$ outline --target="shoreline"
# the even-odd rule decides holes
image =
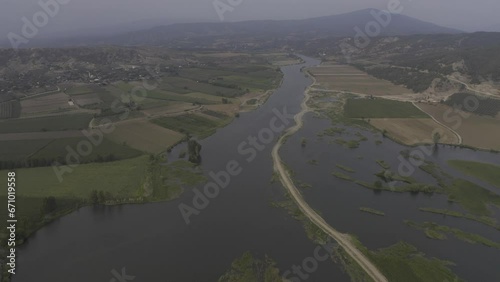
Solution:
[[[128,201],[112,203],[107,203],[95,205],[84,201],[78,204],[78,206],[71,209],[65,210],[53,215],[42,223],[36,226],[36,228],[21,242],[15,245],[19,247],[24,245],[41,229],[47,226],[57,220],[71,214],[79,211],[80,209],[94,206],[109,207],[125,205],[140,205],[156,203],[164,203],[171,202],[181,197],[185,191],[184,187],[181,192],[173,198],[160,200],[156,199],[143,201],[139,200],[135,201]],[[236,113],[242,113],[254,111],[267,102],[268,99],[282,86],[284,79],[284,75],[281,71],[281,78],[278,84],[272,89],[270,89],[257,97],[260,103],[256,106],[243,110],[240,108]],[[208,138],[214,134],[220,129],[230,125],[237,117],[233,116],[221,126],[216,128],[213,133],[199,140],[203,140]],[[162,155],[170,151],[174,148],[186,142],[187,135],[181,140],[180,140],[173,145],[169,147],[164,151],[155,155]],[[9,249],[3,245],[0,248],[0,254],[2,254]],[[11,281],[9,274],[3,277],[7,281]],[[94,120],[93,117],[89,124],[90,129],[96,128],[91,126]],[[145,152],[141,157],[149,154]],[[177,161],[180,159],[176,159],[173,161]],[[1,267],[0,271],[3,271]],[[129,120],[125,120],[124,122]]]
[[[292,127],[286,130],[285,132],[278,140],[272,151],[273,167],[275,172],[279,174],[280,181],[287,190],[299,208],[309,220],[324,232],[334,239],[365,272],[369,276],[375,281],[389,281],[379,270],[355,245],[348,234],[341,233],[332,227],[319,215],[309,206],[302,196],[300,192],[293,182],[283,163],[279,154],[280,147],[286,142],[286,139],[294,134],[303,127],[303,116],[307,113],[311,111],[307,103],[311,97],[309,93],[312,88],[316,83],[316,78],[306,71],[305,73],[314,81],[304,92],[305,97],[301,105],[301,111],[294,116],[296,124]]]

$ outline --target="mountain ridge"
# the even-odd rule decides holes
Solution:
[[[378,26],[380,31],[374,36],[400,36],[422,34],[453,34],[464,33],[460,30],[444,27],[400,14],[390,14],[390,20],[386,26],[387,14],[382,15],[383,11],[375,9],[365,9],[348,13],[326,16],[304,19],[280,20],[257,20],[232,22],[175,23],[168,25],[163,25],[141,30],[99,37],[81,37],[77,36],[56,40],[39,39],[35,38],[25,47],[42,47],[105,45],[164,45],[180,39],[189,38],[226,37],[230,36],[243,37],[268,38],[274,37],[279,38],[293,37],[304,39],[322,37],[355,37],[360,30],[369,34],[368,25],[372,28]],[[377,14],[382,16],[377,18]]]

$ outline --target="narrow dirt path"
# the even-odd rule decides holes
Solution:
[[[379,270],[352,242],[350,236],[339,232],[332,227],[319,215],[309,206],[302,196],[298,189],[293,182],[288,172],[285,168],[279,155],[279,151],[286,138],[296,133],[303,125],[303,116],[310,111],[307,103],[310,98],[309,90],[316,84],[316,80],[311,76],[314,81],[312,85],[305,91],[305,98],[301,106],[302,110],[294,117],[296,125],[288,129],[281,137],[272,150],[272,154],[274,169],[280,176],[280,180],[285,188],[286,188],[300,209],[308,219],[339,243],[339,244],[359,265],[375,282],[387,282],[387,279]]]
[[[459,83],[465,86],[467,90],[469,90],[480,94],[494,98],[499,98],[499,96],[491,93],[487,92],[480,91],[473,88],[468,84],[457,79],[450,77],[447,78],[450,80]]]
[[[433,121],[442,126],[446,128],[454,134],[458,139],[458,145],[462,145],[463,143],[463,139],[460,134],[451,128],[437,120],[435,117],[425,111],[414,102],[411,103],[418,109],[429,116]]]

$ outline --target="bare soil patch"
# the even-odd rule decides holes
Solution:
[[[388,81],[375,78],[351,66],[343,65],[324,65],[320,67],[311,68],[310,71],[315,77],[317,82],[317,87],[325,89],[342,91],[365,94],[377,96],[400,95],[414,93],[405,87],[396,85]]]
[[[441,135],[440,143],[449,144],[458,144],[459,142],[458,138],[453,132],[431,119],[409,118],[384,118],[382,119],[371,119],[370,123],[374,126],[381,130],[386,130],[391,138],[393,138],[406,145],[412,145],[424,143],[433,143],[433,133],[436,129]]]
[[[426,112],[442,123],[458,132],[462,136],[464,145],[472,146],[483,149],[491,149],[500,150],[500,119],[496,118],[476,115],[456,110],[456,112],[452,107],[442,104],[433,104],[419,103],[419,107]]]

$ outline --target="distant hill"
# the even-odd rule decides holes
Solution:
[[[366,25],[376,20],[372,13],[379,13],[379,10],[371,9],[366,9],[349,13],[301,20],[269,20],[234,22],[181,23],[160,26],[143,30],[128,32],[112,36],[77,36],[71,38],[52,40],[34,38],[30,46],[44,46],[57,47],[61,46],[110,44],[115,45],[164,45],[185,39],[204,39],[221,37],[228,38],[253,38],[257,39],[282,38],[292,37],[298,39],[305,39],[323,37],[352,37],[356,35],[355,27],[365,30]],[[425,34],[453,34],[462,33],[459,30],[443,27],[406,16],[393,14],[389,25],[381,29],[379,36],[395,36]]]
[[[215,23],[194,23],[176,24],[158,27],[152,29],[124,34],[110,38],[104,42],[114,44],[138,45],[163,44],[171,40],[186,38],[214,36],[220,37],[225,36],[247,36],[264,37],[275,36],[316,37],[321,36],[344,37],[352,37],[356,35],[354,28],[358,27],[363,31],[368,23],[375,20],[371,12],[380,12],[373,9],[367,9],[344,14],[301,20],[287,20],[275,21],[271,20]],[[451,34],[462,33],[459,30],[443,27],[406,16],[393,14],[389,25],[381,30],[380,36],[390,36],[424,34]]]
[[[490,32],[500,32],[500,23],[498,24],[489,26],[481,29],[481,31]]]

